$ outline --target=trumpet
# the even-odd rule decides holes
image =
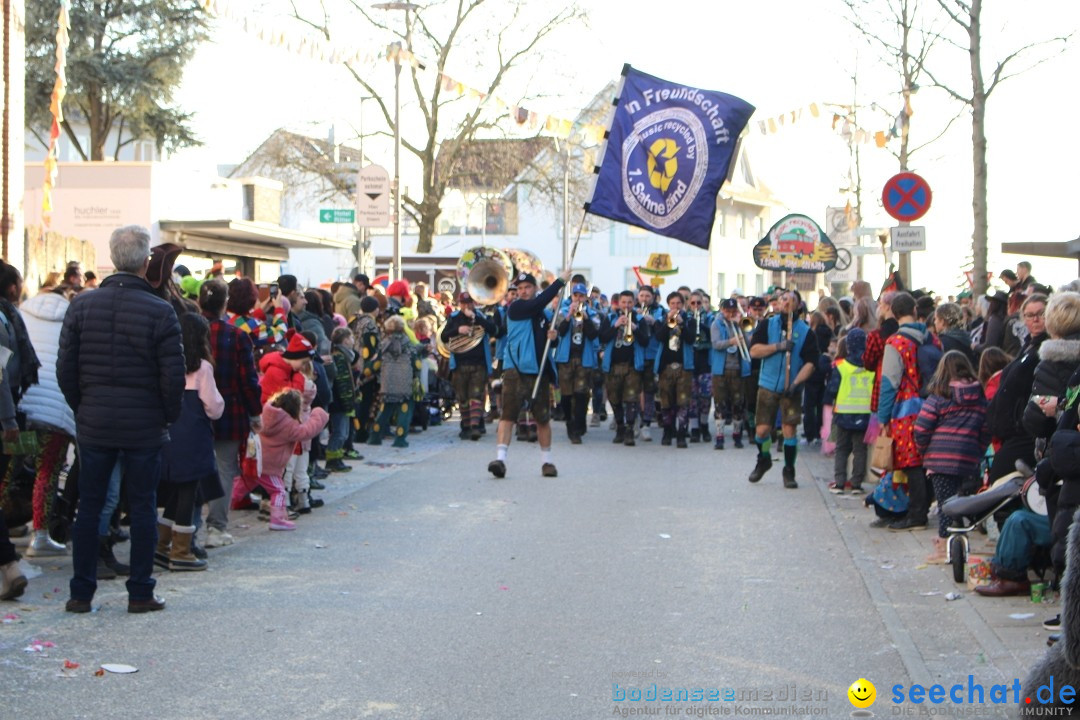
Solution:
[[[574,320],[579,323],[584,321],[584,309],[580,304],[574,314]]]
[[[632,315],[632,311],[628,310],[625,315],[626,319],[626,323],[624,329],[624,344],[628,345],[632,344],[634,337],[633,338]]]

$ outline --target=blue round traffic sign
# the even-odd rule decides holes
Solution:
[[[925,179],[915,173],[905,172],[896,175],[887,182],[883,190],[882,199],[884,208],[891,217],[903,222],[909,222],[917,220],[927,213],[931,204],[932,196],[931,190]]]

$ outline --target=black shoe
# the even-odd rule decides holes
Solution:
[[[69,599],[65,605],[65,611],[72,613],[89,613],[92,611],[91,600],[83,600]]]
[[[1061,627],[1061,623],[1060,614],[1043,622],[1043,628],[1049,631],[1060,631]]]
[[[572,444],[579,445],[583,443],[581,435],[576,433],[568,435],[571,443]]]
[[[734,449],[743,449],[744,446],[741,437],[735,435],[734,440]]]
[[[459,431],[458,435],[459,439],[466,440],[470,439],[470,432],[469,428],[463,427]]]
[[[673,433],[671,427],[664,427],[661,442],[662,446],[671,446],[673,438]]]
[[[785,466],[782,471],[784,487],[790,489],[796,489],[798,486],[795,475],[796,475],[795,468]]]
[[[888,530],[897,532],[910,530],[925,529],[927,526],[927,519],[915,519],[909,515],[905,515],[904,517],[888,526]]]
[[[121,528],[111,528],[110,531],[109,537],[113,544],[125,542],[129,540],[130,536],[129,532]]]
[[[749,482],[754,483],[760,481],[765,474],[772,466],[772,458],[767,455],[762,455],[760,453],[756,465],[749,477]]]
[[[704,435],[699,429],[690,430],[689,443],[701,443]]]
[[[308,497],[308,507],[314,509],[322,507],[326,504],[323,499],[311,496],[309,490]]]
[[[538,431],[536,426],[530,426],[528,430],[526,440],[529,442],[538,442]]]
[[[631,428],[627,430],[623,444],[626,446],[636,446],[636,444],[633,429]]]
[[[330,473],[321,467],[317,465],[308,473],[312,484],[316,483],[319,480],[329,477]],[[325,489],[323,488],[315,488],[318,489]]]
[[[519,441],[524,442],[528,442],[528,432],[526,427],[522,425],[517,425],[516,438]]]
[[[130,567],[118,561],[115,556],[112,549],[114,544],[110,537],[99,537],[99,568],[98,577],[105,579],[112,579],[119,575],[124,576],[130,575]],[[101,572],[103,564],[105,568],[106,577],[102,577]]]
[[[676,443],[676,447],[680,449],[684,449],[688,448],[686,433],[685,431],[680,431],[677,436]]]
[[[506,473],[506,467],[504,461],[496,460],[489,463],[488,467],[488,471],[493,474],[497,478],[504,478]]]
[[[190,547],[191,552],[197,559],[202,560],[206,560],[208,557],[207,551],[203,547],[199,545],[192,539]]]
[[[313,477],[309,479],[309,489],[314,490],[325,490],[326,488],[324,484],[319,481],[320,480]],[[327,472],[326,475],[330,475]]]
[[[869,527],[874,528],[887,528],[894,521],[887,518],[879,517],[869,523]]]
[[[626,429],[625,425],[619,425],[617,427],[615,435],[613,439],[613,443],[616,444],[624,443],[626,438]]]
[[[345,465],[341,459],[335,459],[327,462],[326,469],[330,472],[348,472],[352,470],[352,466]],[[322,488],[315,488],[316,489],[324,489]],[[310,486],[314,488],[313,484]]]
[[[157,596],[153,596],[149,599],[143,600],[137,600],[129,599],[128,608],[128,613],[144,613],[158,611],[165,609],[166,603],[164,599]]]
[[[468,439],[472,441],[477,441],[481,439],[483,433],[479,427],[474,426],[469,432]]]

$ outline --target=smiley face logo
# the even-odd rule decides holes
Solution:
[[[876,689],[874,685],[864,678],[860,678],[849,687],[848,692],[848,696],[849,700],[853,706],[860,709],[864,709],[870,707],[874,702],[876,698]]]

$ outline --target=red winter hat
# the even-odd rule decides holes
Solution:
[[[290,338],[286,351],[281,355],[287,359],[304,359],[310,357],[313,350],[313,346],[303,335],[296,333]]]
[[[388,297],[392,297],[407,298],[410,294],[410,286],[408,280],[398,280],[388,286],[386,293]]]

